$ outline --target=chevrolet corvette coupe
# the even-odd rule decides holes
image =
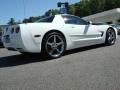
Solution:
[[[36,22],[32,23],[27,23],[10,26],[3,31],[3,35],[2,40],[5,47],[6,48],[9,50],[16,50],[24,54],[29,53],[41,53],[50,58],[57,58],[63,55],[66,49],[67,50],[68,50],[86,46],[98,44],[102,44],[103,43],[107,45],[114,45],[117,37],[117,32],[116,28],[113,27],[108,25],[103,25],[93,24],[82,19],[76,16],[71,15],[67,14],[60,14],[58,15],[52,15],[41,19]]]

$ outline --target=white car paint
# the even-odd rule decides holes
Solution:
[[[68,50],[80,47],[92,45],[96,44],[105,43],[106,33],[106,31],[112,26],[106,25],[91,25],[93,24],[84,25],[66,24],[65,24],[64,20],[61,15],[55,15],[55,17],[52,23],[39,23],[37,22],[33,23],[29,23],[14,25],[9,27],[8,30],[4,30],[3,37],[2,36],[4,46],[7,48],[11,48],[16,50],[20,52],[40,53],[41,51],[42,45],[42,41],[46,33],[52,30],[57,30],[61,32],[65,36],[66,42],[67,43],[66,50]],[[16,29],[16,27],[20,27],[20,31],[19,33],[15,33],[11,34],[11,30],[12,28]],[[6,42],[5,37],[7,35],[9,35],[10,42]],[[115,32],[117,37],[117,31],[114,27]],[[40,37],[35,37],[35,35],[40,35]]]

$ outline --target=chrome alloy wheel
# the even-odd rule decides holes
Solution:
[[[115,32],[111,29],[109,30],[108,31],[108,35],[107,40],[109,45],[110,44],[111,45],[115,43],[116,37]]]
[[[45,48],[46,46],[46,50],[49,55],[50,56],[54,58],[56,58],[60,56],[64,51],[65,47],[64,39],[62,38],[63,37],[58,34],[53,34],[49,36],[47,40],[46,44]]]

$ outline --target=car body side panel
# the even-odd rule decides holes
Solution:
[[[98,39],[99,39],[103,38],[101,36],[101,32],[98,31],[96,27],[97,26],[89,25],[69,25],[71,24],[65,26],[68,26],[65,28],[69,28],[69,37],[70,37],[73,44],[73,47],[76,48],[80,47],[85,46],[96,44],[97,44]]]
[[[86,26],[85,28],[84,26],[82,31],[79,31],[80,27],[76,26],[75,28],[70,27],[65,24],[63,18],[62,19],[61,15],[56,15],[55,18],[52,23],[38,23],[40,22],[31,23],[21,24],[13,26],[11,27],[15,27],[19,26],[20,28],[20,33],[18,34],[10,34],[10,29],[9,32],[5,33],[5,35],[10,35],[11,41],[11,43],[5,43],[4,41],[4,45],[6,48],[9,47],[15,48],[15,50],[17,50],[21,52],[24,52],[37,53],[41,52],[42,45],[42,41],[46,33],[53,30],[57,30],[61,32],[65,36],[66,42],[67,45],[66,50],[68,50],[80,47],[87,46],[95,44],[105,43],[106,33],[107,29],[111,26],[105,25],[98,25],[94,26],[90,25],[88,31],[85,31]],[[116,34],[117,32],[117,30],[115,28]],[[17,49],[17,48],[21,48],[22,49]],[[115,35],[117,36],[117,34]]]
[[[55,30],[60,31],[65,37],[67,42],[67,46],[66,50],[68,50],[72,48],[73,48],[71,44],[72,44],[69,36],[67,30],[63,29],[65,28],[61,26],[63,25],[56,24],[44,23],[39,24],[41,23],[35,23],[33,24],[27,24],[21,25],[22,30],[21,33],[22,37],[21,35],[24,45],[24,46],[26,50],[24,51],[31,52],[40,52],[41,50],[41,48],[42,40],[45,34],[50,31]],[[41,37],[35,37],[36,35],[39,36]]]
[[[21,52],[28,52],[35,53],[40,52],[39,43],[41,42],[38,43],[34,40],[29,28],[31,28],[33,31],[32,26],[33,28],[33,25],[29,27],[29,25],[27,24],[22,24],[20,25],[21,31],[21,36],[23,44],[24,50]],[[34,32],[36,32],[35,30]]]

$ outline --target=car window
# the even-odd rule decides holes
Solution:
[[[49,23],[53,21],[54,17],[55,16],[48,16],[50,17],[43,18],[37,21],[38,22],[49,22]]]
[[[63,18],[66,24],[70,24],[83,25],[87,25],[88,23],[84,20],[78,17],[74,16],[66,15],[62,15]]]

